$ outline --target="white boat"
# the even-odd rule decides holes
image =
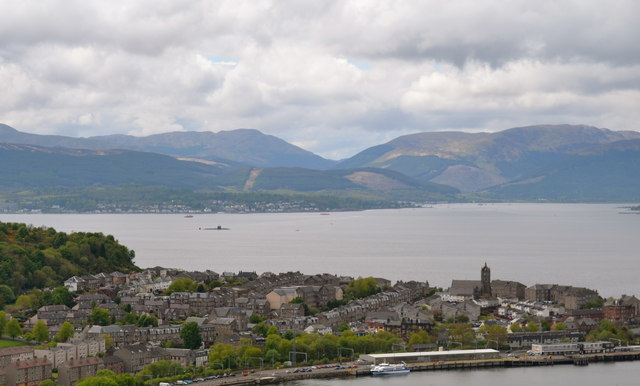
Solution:
[[[409,374],[410,370],[404,362],[397,364],[382,363],[372,367],[371,372],[372,375],[404,375]]]

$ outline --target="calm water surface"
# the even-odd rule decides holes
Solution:
[[[589,385],[604,385],[608,386],[623,385],[640,385],[640,362],[618,362],[604,364],[593,364],[583,367],[578,367],[570,365],[560,365],[548,367],[536,367],[501,369],[463,370],[438,371],[434,372],[415,372],[406,376],[388,377],[368,377],[353,379],[319,380],[311,380],[292,383],[297,386],[413,386],[421,385],[454,386],[458,385],[489,386],[501,385],[520,386],[531,386],[544,385],[548,386]]]
[[[561,283],[598,289],[603,296],[640,295],[639,281],[640,265],[638,242],[640,234],[640,215],[624,215],[620,205],[559,204],[500,204],[484,205],[458,204],[421,209],[389,210],[319,214],[207,214],[186,218],[182,215],[123,214],[33,215],[0,215],[0,220],[50,226],[60,231],[101,232],[114,235],[118,240],[136,252],[136,263],[143,268],[157,265],[187,269],[211,269],[219,272],[244,270],[277,272],[293,270],[309,273],[327,272],[357,276],[379,276],[391,279],[428,280],[431,284],[448,287],[452,279],[479,279],[480,268],[486,261],[492,269],[492,279],[519,280],[528,286],[537,283]],[[530,368],[413,373],[405,377],[303,382],[301,386],[325,385],[338,386],[381,385],[632,385],[640,384],[640,362],[593,364],[586,367],[562,366]],[[224,231],[202,230],[219,225],[229,229]]]
[[[182,215],[142,214],[68,214],[0,215],[0,220],[51,226],[60,231],[81,231],[111,233],[121,242],[136,252],[136,263],[143,267],[156,265],[189,269],[211,269],[218,272],[243,270],[280,272],[290,270],[314,273],[326,272],[359,276],[379,276],[391,279],[429,280],[429,284],[448,287],[452,279],[479,279],[479,271],[485,260],[492,269],[492,279],[519,280],[528,286],[537,283],[559,283],[596,288],[605,296],[618,296],[622,294],[638,294],[640,215],[624,215],[620,205],[604,204],[458,204],[454,205],[437,205],[432,208],[332,213],[326,216],[315,213],[275,214],[207,214],[186,218]],[[223,231],[203,230],[203,228],[219,226],[231,228]]]

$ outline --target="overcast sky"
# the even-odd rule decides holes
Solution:
[[[0,121],[24,132],[84,136],[120,133],[143,135],[183,130],[211,131],[256,128],[329,158],[341,158],[408,133],[445,130],[496,131],[518,126],[547,123],[586,124],[618,130],[640,130],[640,1],[530,1],[414,1],[370,0],[178,1],[0,0]]]

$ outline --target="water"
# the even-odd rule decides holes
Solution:
[[[560,365],[549,367],[530,367],[503,369],[455,370],[428,372],[415,372],[406,376],[386,377],[366,377],[354,379],[312,380],[300,381],[291,384],[298,386],[402,386],[425,385],[451,386],[464,385],[484,386],[505,385],[515,386],[544,385],[548,386],[585,385],[638,385],[640,381],[638,377],[640,367],[638,362],[616,362],[612,363],[599,363],[581,367],[570,365]]]
[[[96,215],[90,214],[66,215],[0,215],[0,221],[20,222],[53,227],[60,231],[101,232],[114,235],[123,244],[136,251],[136,262],[140,267],[163,266],[195,270],[211,269],[219,272],[244,270],[277,272],[295,270],[307,273],[327,272],[357,276],[378,276],[396,280],[428,280],[431,284],[448,287],[452,279],[479,279],[481,266],[486,261],[492,270],[492,279],[518,280],[527,285],[538,283],[559,283],[598,289],[602,296],[639,295],[638,278],[640,262],[637,244],[640,227],[640,215],[623,215],[619,204],[500,204],[484,205],[438,205],[433,208],[334,213],[323,215],[315,213],[285,214],[208,214],[186,218],[182,215]],[[594,385],[638,385],[639,368],[637,361],[611,364],[592,364],[586,367],[565,366],[413,373],[405,377],[377,379],[368,377],[352,380],[313,380],[297,383],[302,386],[325,385],[337,386],[380,385],[564,385],[571,384]],[[201,230],[219,225],[231,229],[223,231]]]
[[[140,267],[163,266],[195,270],[211,269],[218,272],[245,270],[261,272],[300,271],[306,273],[326,272],[356,276],[379,276],[394,280],[428,280],[430,284],[448,287],[452,279],[479,279],[480,268],[486,261],[491,268],[492,279],[516,280],[528,285],[539,283],[559,283],[598,289],[603,296],[618,296],[622,294],[640,294],[637,277],[640,267],[637,244],[640,227],[640,215],[623,215],[619,204],[457,204],[453,205],[437,205],[432,208],[332,213],[326,216],[315,213],[273,214],[207,214],[186,218],[182,215],[144,214],[66,214],[0,215],[0,220],[50,226],[60,231],[81,231],[111,233],[123,244],[136,251],[136,262]],[[222,231],[200,229],[219,226],[230,228]]]

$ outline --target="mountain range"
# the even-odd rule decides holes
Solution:
[[[492,133],[428,132],[404,136],[370,148],[340,162],[328,160],[273,136],[265,135],[256,130],[243,129],[219,132],[176,132],[140,137],[117,135],[83,138],[28,134],[0,124],[0,160],[13,169],[0,171],[4,190],[40,186],[78,186],[135,184],[232,191],[351,192],[357,191],[388,199],[448,200],[640,201],[640,131],[616,131],[581,125],[541,125],[515,128]]]

